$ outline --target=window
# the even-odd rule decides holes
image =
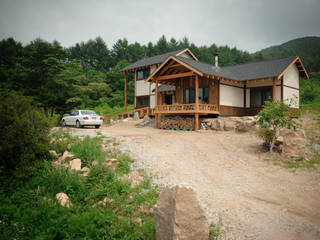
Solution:
[[[272,88],[270,87],[265,87],[263,88],[252,88],[250,89],[251,101],[251,106],[254,107],[260,107],[265,104],[264,103],[264,102],[270,100],[271,97],[272,99]]]
[[[184,92],[184,103],[186,104],[195,103],[195,89],[193,88],[186,88]],[[199,88],[199,103],[204,103],[204,104],[209,102],[209,88]]]
[[[137,97],[137,107],[145,106],[149,106],[149,96],[145,96],[141,97]]]
[[[145,69],[143,70],[137,71],[137,80],[144,79],[148,78],[150,74],[150,69]]]

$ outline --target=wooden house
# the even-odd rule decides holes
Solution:
[[[127,73],[130,72],[134,73],[135,90],[134,93],[134,103],[135,109],[144,108],[150,109],[149,112],[155,115],[156,128],[159,115],[194,115],[195,119],[195,128],[197,129],[199,125],[199,116],[236,116],[255,115],[260,111],[265,101],[271,98],[274,101],[278,100],[287,101],[293,98],[297,99],[296,104],[292,107],[299,108],[300,100],[300,77],[309,77],[300,58],[295,56],[278,59],[268,60],[224,67],[219,67],[218,62],[218,56],[216,56],[214,65],[200,62],[192,52],[188,49],[184,49],[160,55],[142,59],[118,72],[125,72],[125,105],[126,107],[127,81]]]

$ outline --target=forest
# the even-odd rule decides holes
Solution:
[[[309,72],[316,72],[320,71],[319,60],[319,38],[309,38],[293,40],[284,51],[284,46],[272,47],[253,54],[248,52],[226,46],[218,46],[214,44],[207,46],[197,46],[186,37],[178,41],[172,37],[169,41],[164,35],[155,43],[150,42],[146,45],[142,45],[137,42],[130,44],[126,38],[119,39],[110,49],[101,37],[85,42],[81,42],[65,49],[57,40],[51,43],[41,39],[36,39],[25,45],[12,38],[0,40],[0,91],[14,90],[32,98],[35,105],[42,109],[47,117],[58,116],[56,122],[65,114],[76,108],[88,108],[96,110],[100,114],[106,115],[121,109],[124,103],[124,75],[116,73],[118,70],[142,58],[156,55],[188,47],[202,62],[213,63],[215,53],[219,54],[219,66],[224,66],[290,55],[297,53],[303,54],[302,59],[306,59],[306,67]],[[133,91],[133,77],[130,73],[128,86],[129,90]],[[313,85],[308,87],[307,96],[310,100],[310,93],[315,96]],[[301,45],[308,46],[308,51],[298,52],[294,49],[301,49]],[[133,103],[133,94],[129,92],[128,101],[129,105]],[[318,84],[319,80],[314,80],[313,84]]]

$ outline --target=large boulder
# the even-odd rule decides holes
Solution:
[[[229,118],[225,118],[224,121],[224,130],[226,131],[230,131],[235,130],[236,125],[236,121],[233,119]]]
[[[287,158],[294,158],[305,157],[305,156],[307,149],[307,143],[306,136],[304,131],[300,129],[294,131],[294,130],[289,131],[287,130],[280,131],[280,136],[283,136],[283,140],[282,155]]]
[[[151,119],[149,116],[150,115],[145,115],[143,118],[143,123],[149,122]]]
[[[81,161],[78,157],[77,159],[72,159],[74,160],[70,161],[70,170],[79,171],[81,171]]]
[[[56,194],[56,198],[61,206],[65,207],[69,207],[68,208],[72,206],[72,204],[69,199],[67,195],[65,193],[61,192]]]
[[[238,120],[235,125],[235,130],[238,132],[247,132],[248,130],[248,129],[244,121],[240,120]]]
[[[166,188],[161,192],[154,210],[155,217],[156,237],[157,240],[207,240],[209,236],[209,226],[203,210],[200,206],[195,193],[191,188],[177,186],[172,188]]]
[[[211,129],[214,130],[223,130],[224,128],[224,121],[220,119],[216,118],[217,119],[212,119],[210,126]]]

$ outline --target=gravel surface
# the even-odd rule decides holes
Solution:
[[[301,170],[293,171],[277,166],[266,159],[270,158],[269,153],[261,153],[259,149],[261,142],[254,134],[229,132],[187,132],[160,130],[150,127],[136,128],[133,121],[128,121],[109,127],[104,127],[100,130],[90,129],[71,129],[75,135],[95,135],[99,132],[105,136],[114,138],[120,143],[119,148],[131,155],[135,160],[134,167],[145,169],[152,177],[156,184],[168,186],[179,184],[185,184],[191,186],[196,192],[210,222],[217,222],[220,217],[225,231],[223,239],[320,239],[320,170]]]

